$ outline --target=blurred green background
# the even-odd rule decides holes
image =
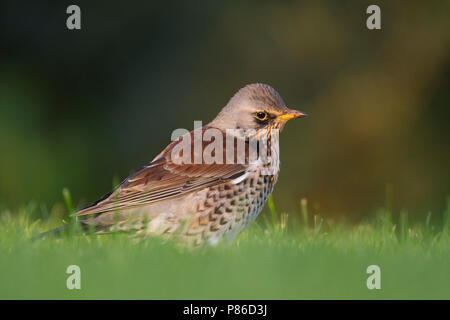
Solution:
[[[384,202],[386,187],[393,190],[395,212],[406,207],[410,214],[423,216],[429,211],[440,213],[444,210],[446,196],[450,194],[449,174],[450,30],[450,1],[187,1],[135,2],[87,1],[10,1],[0,2],[0,204],[12,209],[31,200],[51,205],[61,201],[61,189],[68,186],[78,207],[95,200],[111,189],[113,177],[121,179],[148,162],[169,143],[172,131],[177,128],[193,129],[193,120],[210,121],[238,89],[249,83],[266,82],[277,89],[287,104],[309,114],[308,118],[289,123],[281,136],[281,171],[274,198],[279,211],[298,212],[300,198],[306,197],[315,212],[328,217],[353,221],[373,215]],[[82,30],[70,32],[66,27],[66,6],[76,3],[82,8]],[[381,6],[382,29],[374,32],[366,28],[366,8],[370,3]]]

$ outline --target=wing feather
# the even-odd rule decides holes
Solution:
[[[76,213],[80,216],[93,214],[97,214],[147,205],[154,202],[180,196],[207,187],[217,185],[236,178],[245,173],[246,166],[242,164],[177,164],[172,161],[171,156],[171,152],[175,146],[179,141],[173,142],[150,163],[139,170],[123,181],[116,190],[102,199]]]

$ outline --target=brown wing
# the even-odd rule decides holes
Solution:
[[[171,157],[171,153],[175,145],[180,142],[177,141],[172,143],[148,165],[139,170],[124,180],[116,190],[90,206],[78,212],[77,215],[81,215],[96,214],[146,205],[155,202],[175,197],[207,187],[219,184],[236,178],[245,173],[246,166],[239,164],[177,164],[172,161]]]

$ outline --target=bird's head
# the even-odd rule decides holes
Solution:
[[[244,130],[253,129],[257,130],[262,129],[282,129],[288,120],[307,116],[299,111],[287,108],[283,100],[276,90],[267,84],[257,84],[250,84],[242,88],[232,97],[228,103],[211,123],[213,126],[223,130],[230,129],[242,129]]]

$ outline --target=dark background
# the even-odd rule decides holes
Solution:
[[[238,89],[249,83],[259,82],[268,83],[278,90],[288,105],[308,113],[310,117],[289,123],[281,136],[282,170],[273,196],[278,210],[297,214],[301,197],[306,197],[315,213],[339,219],[357,220],[373,215],[384,203],[386,188],[393,190],[395,212],[405,208],[413,215],[423,218],[428,211],[440,213],[444,210],[446,197],[449,193],[449,94],[450,44],[449,1],[160,1],[2,1],[0,7],[0,206],[15,208],[32,200],[52,206],[61,200],[61,189],[68,186],[78,207],[93,201],[111,189],[113,177],[120,180],[149,161],[169,143],[172,131],[177,128],[193,129],[193,120],[210,121]],[[66,28],[66,7],[74,3],[81,7],[82,30],[70,31]],[[370,31],[365,27],[369,3],[381,6],[382,29]]]

